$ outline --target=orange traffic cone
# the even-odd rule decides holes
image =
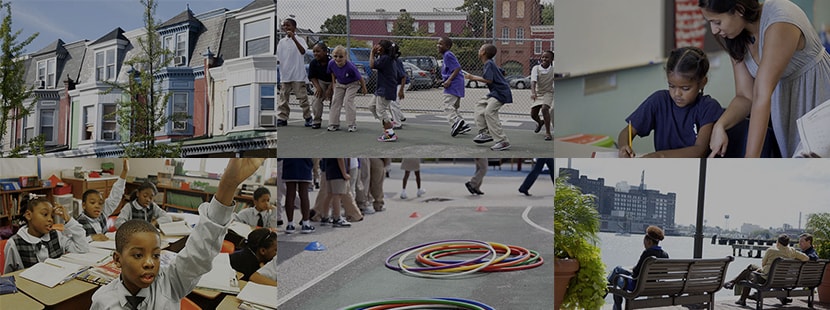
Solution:
[[[413,218],[418,218],[419,216],[417,212],[414,212],[408,217]]]
[[[487,211],[487,208],[483,206],[478,206],[475,211],[478,212],[483,212]]]

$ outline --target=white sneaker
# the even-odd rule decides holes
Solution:
[[[400,198],[403,199],[407,199],[408,197],[405,190],[403,190],[400,194]]]
[[[417,197],[421,197],[421,196],[425,195],[426,191],[425,190],[421,188],[422,189],[418,189],[417,193]]]

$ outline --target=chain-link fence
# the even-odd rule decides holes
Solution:
[[[306,64],[313,59],[311,48],[316,42],[324,42],[330,49],[338,45],[347,46],[349,59],[363,72],[371,94],[364,96],[358,95],[355,102],[358,109],[366,109],[370,104],[376,77],[369,67],[369,54],[371,47],[383,39],[395,42],[398,46],[409,79],[404,100],[400,101],[403,111],[439,114],[443,110],[441,76],[442,57],[437,48],[438,39],[443,36],[451,37],[453,44],[451,50],[456,56],[464,72],[481,76],[484,63],[479,59],[478,51],[482,44],[491,43],[497,47],[496,64],[502,68],[512,89],[514,103],[503,107],[501,114],[527,115],[531,105],[529,76],[532,67],[539,63],[544,51],[554,49],[553,0],[448,0],[442,1],[426,0],[417,2],[391,0],[387,1],[365,0],[338,1],[318,0],[277,1],[278,27],[286,17],[297,21],[297,33],[306,40],[309,47],[306,57]],[[473,113],[475,101],[488,93],[486,84],[465,80],[465,94],[461,106],[462,113]],[[433,2],[450,7],[428,7]],[[297,100],[291,95],[290,104],[297,105]],[[284,37],[283,29],[277,29],[280,38]],[[309,82],[308,92],[313,95],[313,87]],[[415,7],[408,10],[397,6]]]

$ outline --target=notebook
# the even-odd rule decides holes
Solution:
[[[93,241],[88,244],[91,246],[97,248],[112,250],[115,250],[115,243],[114,239],[110,239],[112,240],[102,241]]]
[[[812,152],[822,157],[830,157],[830,129],[827,124],[830,119],[830,99],[828,101],[814,108],[809,112],[797,119],[796,123],[804,152],[808,153]]]
[[[232,221],[228,228],[228,229],[236,233],[240,236],[247,239],[248,236],[252,230],[250,226],[244,223],[236,221]]]
[[[58,259],[65,261],[81,265],[88,266],[92,266],[97,265],[111,258],[112,254],[112,250],[102,249],[103,248],[90,247],[88,253],[70,253],[64,254]]]
[[[187,222],[181,221],[177,222],[165,223],[158,224],[162,232],[167,236],[183,236],[188,235],[192,232],[192,228],[185,223]]]
[[[277,308],[277,299],[276,297],[278,292],[276,286],[271,286],[259,284],[252,282],[248,282],[238,295],[237,298],[243,301],[275,309]]]
[[[202,276],[197,284],[197,287],[221,291],[227,293],[231,293],[235,294],[240,292],[239,286],[236,277],[236,272],[231,267],[228,253],[219,253],[213,260],[211,270]]]
[[[117,267],[112,259],[100,265],[94,266],[80,273],[75,277],[76,279],[95,284],[102,285],[106,285],[111,281],[119,276],[121,272],[120,268]]]
[[[26,269],[19,276],[51,288],[63,282],[67,278],[73,275],[85,267],[84,266],[56,259],[49,258],[44,262],[38,263]]]

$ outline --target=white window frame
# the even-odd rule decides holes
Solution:
[[[386,24],[387,32],[392,33],[392,32],[394,28],[394,22],[388,20]]]
[[[49,58],[37,62],[37,69],[38,81],[44,81],[44,88],[54,88],[56,84],[56,58]]]
[[[524,44],[524,28],[522,27],[518,27],[516,30],[516,39],[517,39],[516,43],[517,45],[521,45]]]
[[[258,18],[253,18],[240,21],[240,54],[242,57],[246,57],[258,55],[263,55],[267,53],[274,54],[274,40],[270,39],[274,37],[274,27],[268,27],[268,25],[273,25],[273,17],[269,18],[270,17],[262,18],[261,16]],[[247,51],[247,43],[251,41],[264,39],[262,38],[267,38],[269,51],[261,53],[249,55]],[[250,38],[246,38],[246,33],[247,31],[246,26],[250,24],[258,23],[262,22],[266,30],[265,34]]]
[[[113,112],[117,112],[117,107],[115,103],[101,103],[100,106],[100,115],[98,123],[100,124],[100,140],[109,141],[114,141],[118,140],[118,136],[117,132],[118,128],[117,121],[117,114],[113,115],[112,119],[107,119],[107,115],[110,114],[106,112],[106,108],[111,105]],[[114,131],[114,138],[110,140],[111,139],[105,139],[104,134],[105,131]],[[114,124],[113,129],[108,129],[106,124]]]
[[[231,108],[231,122],[234,128],[246,128],[252,126],[252,120],[251,113],[252,115],[251,103],[252,93],[251,95],[252,86],[257,84],[245,84],[243,85],[238,85],[234,86],[231,90],[231,101],[232,99]],[[237,111],[241,109],[246,109],[247,107],[248,113],[248,120],[247,124],[239,124],[237,117]],[[241,100],[237,100],[237,90],[247,89],[247,95],[240,91],[239,95],[246,95],[246,97]]]
[[[260,111],[275,111],[276,105],[276,91],[274,91],[275,85],[271,84],[260,84],[259,87],[259,99]],[[271,99],[272,103],[272,108],[268,109],[263,108],[263,104],[262,104],[264,99]],[[270,87],[272,91],[272,95],[267,96],[263,94],[262,90],[265,88],[269,88]]]
[[[450,34],[451,32],[452,23],[450,22],[444,22],[444,33],[446,34]]]
[[[181,56],[186,56],[188,48],[189,42],[188,37],[186,32],[176,33],[175,48],[175,54],[174,54],[176,57]]]
[[[170,116],[172,117],[178,113],[184,113],[185,115],[189,115],[189,94],[186,92],[176,92],[171,95],[171,112]],[[187,131],[187,120],[186,120],[173,121],[172,127],[172,131]],[[182,94],[184,98],[184,111],[176,111],[176,99],[177,97],[181,98]]]
[[[169,57],[174,57],[171,55],[175,55],[174,40],[174,35],[167,35],[163,37],[162,42],[163,48],[168,50],[169,51],[171,56]]]
[[[117,53],[115,48],[110,48],[112,49],[99,50],[95,52],[95,69],[96,81],[109,81],[113,80],[117,78],[116,68],[117,62]],[[108,55],[112,55],[112,63],[108,59]],[[101,56],[100,63],[99,62],[99,55]]]
[[[428,33],[435,33],[435,22],[428,22]]]
[[[48,140],[44,140],[44,144],[54,144],[57,140],[57,126],[58,110],[56,105],[54,108],[38,108],[37,118],[38,124],[37,129],[38,135],[44,134],[44,127],[51,127],[51,131],[52,139]],[[49,126],[45,126],[43,121],[44,111],[52,111],[52,122]]]
[[[509,40],[508,42],[510,31],[509,27],[506,27],[506,26],[502,28],[502,39],[501,43],[504,45],[509,44]]]
[[[541,54],[542,54],[542,41],[540,40],[534,40],[534,54],[538,55]]]
[[[89,105],[87,106],[83,106],[82,109],[81,136],[80,134],[81,141],[90,141],[95,139],[95,119],[96,121],[95,112],[95,105]],[[90,132],[89,136],[87,139],[86,134],[88,132]],[[91,132],[89,131],[91,128]]]

